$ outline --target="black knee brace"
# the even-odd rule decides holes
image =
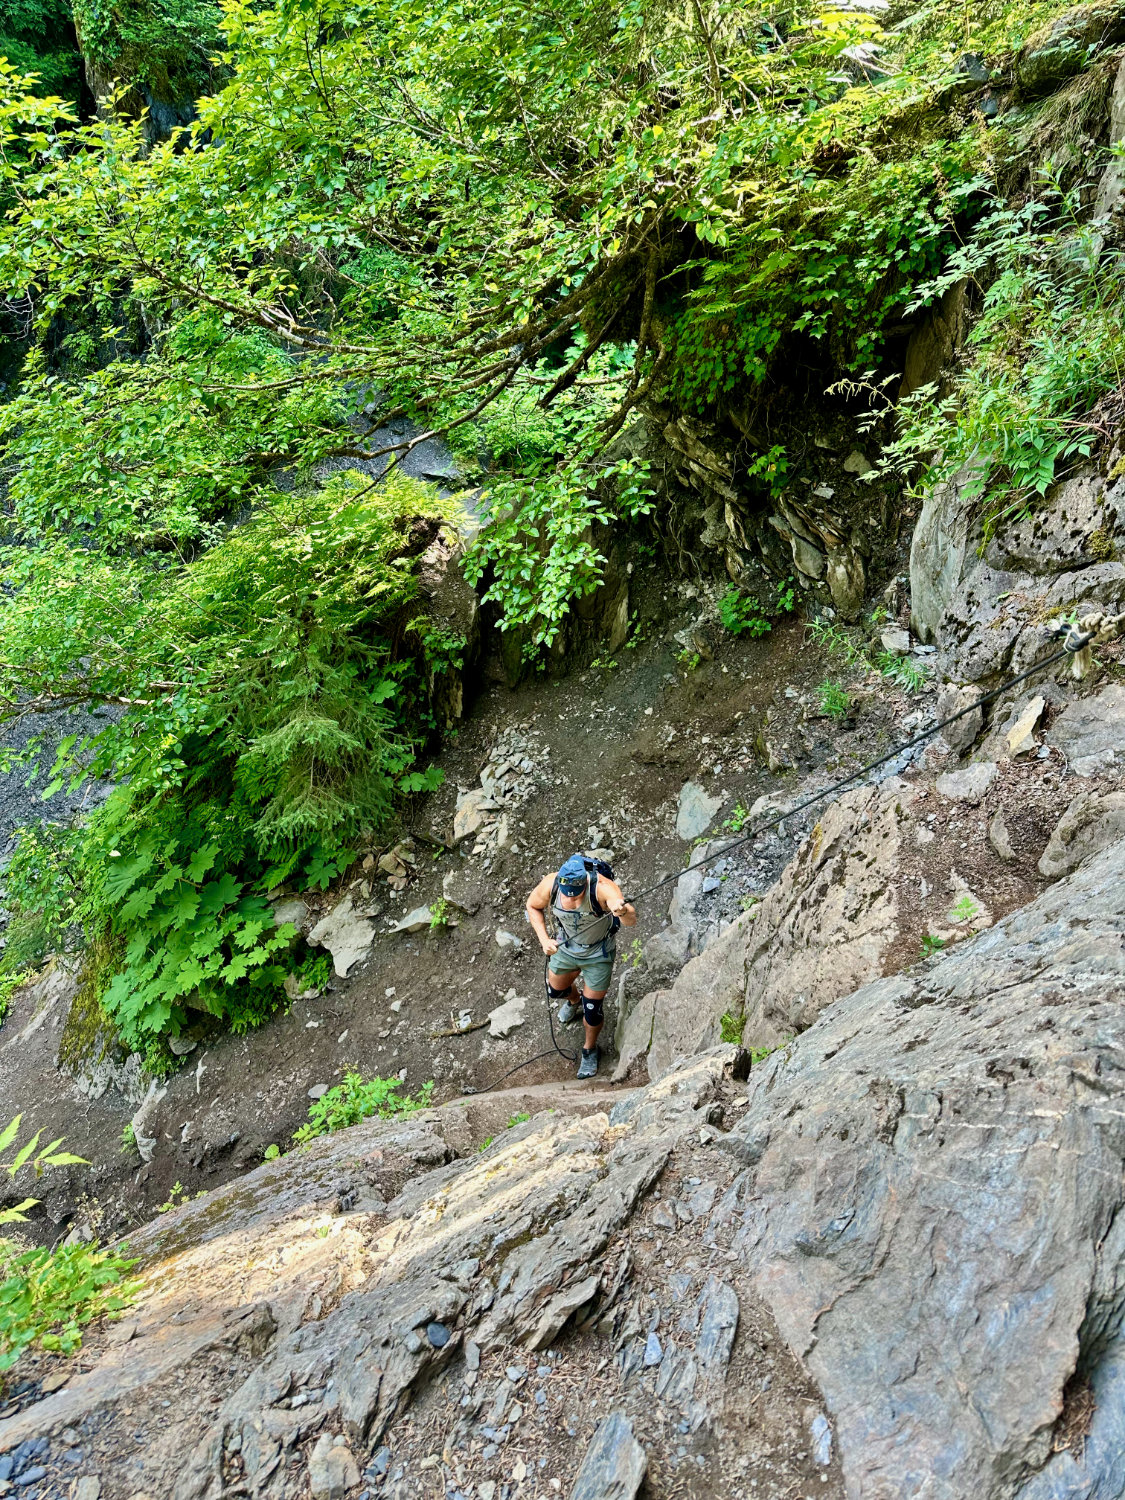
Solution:
[[[583,996],[583,1017],[586,1024],[592,1027],[602,1026],[604,1020],[604,1013],[602,1003],[602,997],[594,998]]]
[[[571,993],[572,986],[570,985],[562,989],[556,989],[548,979],[546,987],[548,994],[552,1000],[562,1000]]]

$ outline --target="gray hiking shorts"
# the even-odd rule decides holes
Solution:
[[[562,947],[549,958],[549,974],[553,976],[569,975],[578,970],[586,986],[595,993],[604,994],[609,987],[615,956],[615,946],[608,942],[604,954],[600,943],[586,953],[578,952]]]

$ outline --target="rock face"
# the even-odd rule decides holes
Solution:
[[[825,1005],[881,973],[884,956],[898,938],[899,894],[896,880],[906,837],[914,832],[916,791],[894,778],[879,788],[851,791],[832,804],[764,900],[741,917],[684,968],[669,989],[655,991],[640,1002],[626,1024],[622,1059],[648,1036],[650,1074],[656,1077],[676,1061],[718,1041],[725,1015],[740,1023],[745,1046],[774,1046],[810,1024]]]
[[[284,1500],[349,1493],[363,1483],[388,1500],[414,1500],[438,1487],[521,1485],[565,1418],[585,1424],[555,1493],[631,1497],[660,1442],[659,1473],[670,1473],[698,1433],[698,1493],[809,1493],[850,1500],[1041,1500],[1120,1496],[1125,1444],[1125,843],[1120,839],[1020,911],[936,960],[836,998],[801,1036],[750,1069],[734,1047],[720,1047],[672,1067],[657,1082],[575,1115],[559,1091],[551,1109],[503,1130],[484,1151],[455,1139],[466,1105],[355,1127],[280,1159],[129,1237],[145,1268],[146,1290],[125,1340],[90,1335],[90,1349],[68,1385],[0,1423],[0,1453],[68,1428],[93,1433],[112,1499],[137,1493],[142,1456],[148,1493],[211,1500],[233,1491]],[[1098,1397],[1085,1442],[1058,1452],[1059,1421],[1077,1368]],[[820,829],[796,863],[822,882],[833,864],[855,857]],[[867,792],[871,850],[892,839],[897,790]],[[596,1415],[574,1406],[573,1385],[584,1378],[599,1398]],[[45,1482],[63,1492],[69,1478],[51,1455]],[[753,1468],[765,1438],[773,1469]],[[492,1096],[501,1123],[515,1103]]]
[[[1055,879],[1075,869],[1082,861],[1121,839],[1125,839],[1125,793],[1115,792],[1103,796],[1087,793],[1081,794],[1072,801],[1060,819],[1039,862],[1040,873],[1049,878]]]
[[[1066,758],[1072,771],[1080,777],[1094,776],[1113,767],[1120,758],[1125,759],[1125,688],[1118,684],[1110,684],[1094,697],[1074,701],[1066,706],[1047,737],[1048,743],[1059,749]]]
[[[1026,97],[1036,97],[1047,93],[1087,66],[1093,52],[1115,44],[1125,38],[1125,8],[1113,0],[1093,0],[1056,17],[1031,35],[1022,48],[1016,62],[1016,73],[1021,92]]]
[[[981,530],[979,503],[972,496],[973,469],[967,466],[950,483],[936,486],[925,499],[912,542],[910,569],[912,626],[921,640],[941,645],[944,655],[939,664],[961,679],[977,682],[1026,668],[1053,648],[1042,627],[1049,616],[1102,607],[1116,613],[1125,600],[1125,479],[1082,473],[1057,486],[1026,518],[1008,523],[985,544]]]
[[[751,1074],[751,1105],[729,1142],[749,1162],[742,1184],[747,1213],[740,1245],[790,1344],[806,1358],[833,1415],[850,1493],[868,1499],[1119,1495],[1125,1444],[1125,1361],[1122,1334],[1125,1237],[1121,1057],[1125,1041],[1125,843],[1119,843],[1027,907],[917,976],[880,980],[830,1008],[800,1040]],[[1085,1450],[1049,1456],[1066,1386],[1079,1361],[1100,1392]]]

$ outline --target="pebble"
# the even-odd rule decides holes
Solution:
[[[659,1364],[663,1357],[663,1350],[657,1334],[653,1331],[648,1334],[646,1341],[643,1359],[645,1366],[654,1366]]]
[[[318,1084],[309,1089],[307,1095],[311,1100],[319,1100],[328,1090],[328,1084]]]
[[[534,1397],[536,1404],[543,1408],[547,1403],[547,1395],[545,1391],[541,1389],[536,1391]]]
[[[526,1368],[513,1365],[509,1365],[506,1369],[506,1375],[508,1380],[514,1384],[516,1384],[526,1376],[527,1372]]]
[[[435,1321],[428,1324],[426,1329],[427,1337],[432,1347],[437,1348],[443,1348],[449,1342],[450,1336],[449,1329],[442,1323]]]
[[[41,1465],[35,1465],[16,1476],[12,1482],[17,1486],[22,1487],[47,1477],[47,1468]]]
[[[465,1358],[466,1366],[469,1371],[475,1371],[479,1369],[480,1363],[480,1346],[471,1340],[467,1340],[465,1346]]]

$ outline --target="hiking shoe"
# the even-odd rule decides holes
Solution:
[[[567,1026],[572,1024],[578,1020],[582,1014],[582,1004],[572,1001],[565,1001],[557,1013],[557,1019],[561,1025]]]
[[[595,1077],[598,1071],[598,1049],[595,1047],[589,1050],[582,1048],[577,1075],[580,1080]]]

